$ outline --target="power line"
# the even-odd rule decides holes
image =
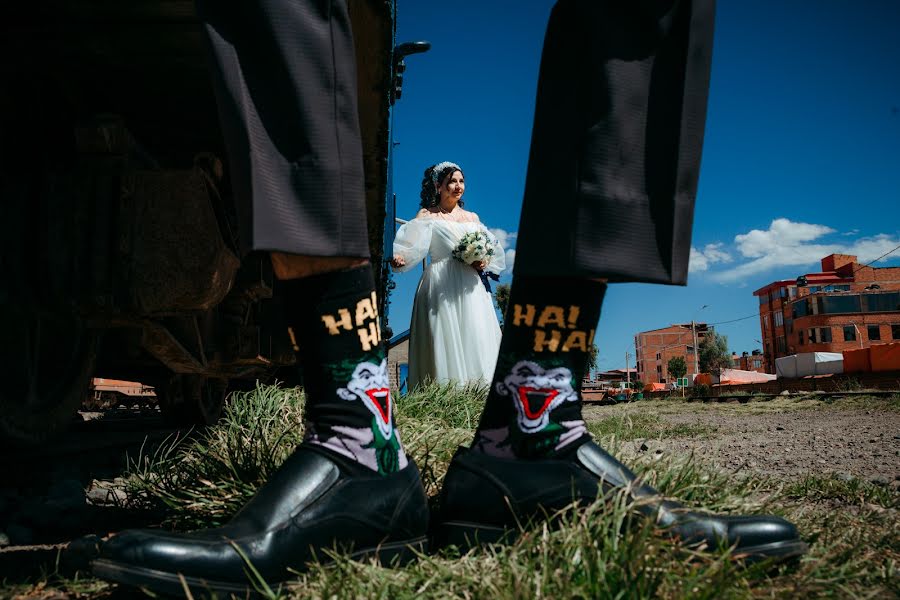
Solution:
[[[757,318],[761,315],[759,313],[755,313],[747,316],[730,320],[723,321],[707,324],[712,326],[717,325],[726,324],[746,320],[752,318]]]
[[[852,272],[854,274],[863,268],[870,266],[876,262],[895,252],[900,248],[900,244],[891,250],[875,259],[866,264],[860,266]]]
[[[866,267],[870,266],[876,262],[892,254],[898,250],[900,250],[900,244],[889,251],[874,259],[868,263],[861,265],[854,270],[853,274]],[[753,318],[757,318],[761,315],[758,313],[747,315],[747,316],[729,320],[710,323],[707,325],[717,325],[733,323]]]

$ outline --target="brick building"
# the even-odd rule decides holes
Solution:
[[[636,365],[639,380],[644,383],[672,383],[675,379],[669,376],[667,366],[670,359],[677,356],[684,357],[687,368],[687,376],[691,382],[697,372],[695,364],[696,349],[711,327],[704,323],[674,324],[664,328],[642,332],[635,335]]]
[[[759,299],[760,326],[765,372],[775,373],[775,358],[803,352],[840,352],[844,350],[900,340],[900,267],[875,267],[860,265],[856,256],[833,254],[821,259],[821,272],[803,274],[795,280],[776,281],[753,292]]]
[[[408,360],[410,331],[408,330],[396,335],[388,341],[388,372],[390,385],[392,389],[397,389],[403,392],[407,391],[406,381],[408,373]]]
[[[733,354],[732,357],[734,368],[746,371],[765,372],[764,359],[761,350],[753,350],[750,354],[745,351],[741,355]]]
[[[632,382],[639,378],[636,368],[628,368],[626,369],[613,369],[608,371],[596,372],[591,380],[591,384],[595,386],[608,387],[623,387],[628,383]]]

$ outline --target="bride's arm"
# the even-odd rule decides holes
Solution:
[[[431,241],[431,234],[432,220],[428,218],[419,218],[428,210],[424,209],[414,219],[401,226],[396,235],[393,247],[393,256],[391,263],[396,270],[402,272],[409,270],[422,261],[427,256]]]
[[[488,263],[483,269],[494,273],[498,275],[506,269],[506,263],[505,250],[500,243],[496,235],[491,232],[487,227],[482,224],[485,233],[490,241],[494,251],[493,255]]]

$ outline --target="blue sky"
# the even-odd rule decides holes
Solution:
[[[708,117],[692,244],[691,273],[687,287],[625,284],[610,286],[597,333],[601,370],[623,367],[636,332],[694,319],[717,324],[735,352],[760,348],[758,318],[727,322],[758,313],[758,304],[752,292],[769,282],[819,270],[819,258],[833,252],[853,253],[866,263],[900,244],[900,3],[894,0],[746,2],[725,0],[718,3]],[[398,0],[397,41],[429,40],[433,50],[408,58],[402,98],[395,106],[395,150],[394,177],[398,216],[409,219],[416,213],[422,172],[427,166],[447,159],[459,163],[466,172],[466,206],[515,243],[527,163],[540,53],[546,22],[553,2],[542,0],[461,1],[444,3]],[[397,287],[391,297],[390,324],[396,333],[407,329],[419,270],[396,275]],[[876,266],[900,265],[899,250]]]

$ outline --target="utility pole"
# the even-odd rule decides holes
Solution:
[[[696,326],[695,322],[692,318],[691,324],[692,334],[693,347],[694,351],[694,360],[695,378],[699,373],[699,351],[697,343]]]
[[[630,382],[629,359],[629,354],[626,350],[625,354],[626,376],[626,383],[627,381],[626,389],[630,390]]]

